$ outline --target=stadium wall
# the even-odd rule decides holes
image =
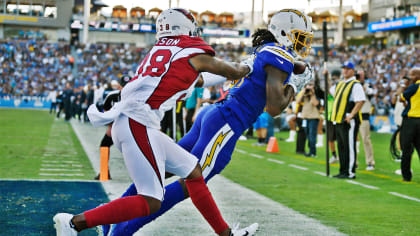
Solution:
[[[70,37],[69,29],[69,23],[71,19],[74,2],[73,0],[56,0],[57,16],[56,18],[48,17],[28,16],[24,15],[10,14],[0,14],[0,38],[4,38],[16,36],[12,32],[25,31],[40,32],[44,34],[51,40],[66,39],[67,41]]]
[[[155,33],[146,33],[148,32],[140,33],[117,32],[92,31],[89,31],[88,39],[89,43],[125,43],[134,44],[138,47],[147,47],[154,44],[155,40]],[[79,35],[79,41],[81,41],[82,33],[80,30]]]
[[[51,101],[47,100],[44,98],[39,97],[23,96],[25,97],[17,98],[1,98],[0,101],[0,107],[7,108],[20,108],[39,109],[49,109],[51,106]]]

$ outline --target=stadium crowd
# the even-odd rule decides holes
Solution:
[[[97,44],[81,45],[72,49],[68,42],[61,42],[51,43],[44,39],[14,39],[0,42],[0,99],[6,96],[9,98],[27,96],[46,98],[51,91],[57,91],[57,96],[63,91],[68,81],[74,89],[74,95],[83,92],[87,94],[90,89],[98,92],[110,87],[110,81],[117,80],[124,74],[132,75],[139,63],[147,52],[147,48],[138,48],[124,44]],[[409,45],[402,45],[386,48],[374,44],[367,46],[342,46],[331,49],[329,53],[330,62],[340,64],[345,61],[353,61],[358,70],[364,70],[366,75],[366,82],[373,95],[371,99],[376,115],[392,115],[392,105],[391,101],[402,77],[407,75],[409,69],[415,66],[420,66],[420,48]],[[212,45],[221,59],[232,61],[240,61],[246,54],[251,52],[252,48],[246,46],[242,43],[238,45],[228,43],[223,45]],[[317,74],[321,74],[323,58],[313,50],[312,54],[308,59]],[[96,94],[94,102],[100,101],[100,96]]]

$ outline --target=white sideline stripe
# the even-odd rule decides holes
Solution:
[[[80,163],[77,161],[54,161],[48,160],[44,160],[41,162],[52,163]]]
[[[371,189],[375,189],[375,190],[379,189],[379,187],[368,185],[358,182],[352,180],[348,180],[345,182],[351,183],[357,185],[359,185],[363,187]]]
[[[42,167],[83,167],[83,165],[71,164],[72,165],[62,164],[41,164]]]
[[[266,160],[280,164],[284,164],[286,162],[282,161],[273,159],[269,158]]]
[[[74,174],[66,173],[39,173],[39,175],[44,176],[84,176],[84,174],[78,173],[72,173]]]
[[[74,179],[52,179],[48,178],[50,179],[0,179],[0,181],[24,181],[41,182],[97,182],[95,183],[99,182],[96,180],[92,180]],[[55,175],[57,174],[44,173],[40,173],[43,175]],[[77,174],[78,176],[82,175],[83,177],[83,174]],[[72,175],[76,175],[74,174],[69,174]]]
[[[80,169],[47,169],[41,168],[40,171],[72,171],[79,172],[82,170]]]
[[[265,158],[262,156],[257,154],[249,153],[249,155],[250,155],[257,158],[261,159]]]
[[[296,165],[292,164],[289,164],[289,166],[295,168],[303,170],[308,170],[308,168]]]
[[[240,149],[236,149],[236,151],[243,154],[248,153],[245,151]]]
[[[396,196],[401,197],[406,199],[415,201],[420,202],[420,199],[419,199],[405,195],[398,193],[394,192],[390,192],[388,193]]]
[[[313,173],[323,176],[326,176],[326,173],[317,171],[313,171]]]

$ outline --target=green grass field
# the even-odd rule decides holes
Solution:
[[[365,171],[363,144],[359,154],[359,166],[355,182],[351,183],[346,180],[330,178],[321,175],[325,170],[325,148],[318,148],[318,158],[308,158],[295,154],[295,144],[278,141],[280,152],[275,154],[265,152],[265,148],[252,146],[255,140],[239,141],[231,162],[221,174],[226,177],[271,199],[316,219],[349,235],[420,235],[420,228],[417,223],[420,210],[420,202],[393,195],[390,192],[420,199],[420,166],[417,154],[413,155],[412,167],[414,174],[412,183],[402,182],[400,176],[394,173],[399,167],[399,163],[392,161],[388,150],[390,135],[372,133],[376,165],[376,171]],[[89,161],[69,123],[55,119],[45,111],[28,110],[0,109],[0,179],[91,179],[94,173]],[[69,171],[63,176],[53,174],[65,172],[45,169],[64,169],[73,168],[79,171]],[[338,165],[331,165],[331,175],[338,173]],[[277,135],[281,138],[286,138],[289,133],[283,132]],[[39,175],[44,172],[51,175]],[[50,167],[55,165],[63,167]],[[71,175],[77,173],[82,175]]]
[[[295,144],[279,141],[279,153],[266,153],[265,148],[252,146],[255,140],[240,141],[237,146],[231,162],[221,174],[228,178],[306,215],[317,219],[327,225],[335,227],[340,231],[350,235],[420,235],[420,228],[417,221],[420,210],[420,202],[406,199],[388,193],[393,192],[420,199],[420,174],[419,160],[417,154],[413,155],[412,168],[414,172],[412,183],[401,182],[402,177],[393,173],[399,167],[399,163],[392,160],[388,150],[389,140],[391,135],[372,133],[376,164],[375,171],[365,171],[364,151],[362,145],[359,155],[359,165],[356,182],[379,188],[372,189],[349,183],[345,180],[325,177],[314,172],[325,172],[325,148],[318,148],[317,158],[308,158],[295,154]],[[331,175],[338,174],[338,164],[333,164],[330,170]],[[279,133],[278,137],[287,138],[288,133]],[[252,153],[262,156],[262,160],[248,154]],[[294,168],[289,165],[307,168],[307,170]],[[284,161],[283,165],[271,160]]]
[[[47,111],[35,110],[0,109],[0,160],[2,164],[0,166],[0,179],[92,179],[94,172],[88,159],[69,123],[62,120],[55,120],[55,115],[50,115]]]

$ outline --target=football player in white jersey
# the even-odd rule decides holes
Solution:
[[[136,72],[136,76],[124,87],[121,93],[121,101],[115,104],[111,110],[103,113],[99,112],[95,106],[90,106],[88,111],[89,119],[94,126],[100,126],[114,122],[112,128],[112,138],[116,147],[123,153],[125,163],[129,173],[138,191],[138,195],[121,198],[77,215],[65,213],[58,213],[54,218],[57,235],[76,235],[79,231],[99,225],[113,224],[148,215],[159,210],[164,192],[165,171],[172,173],[184,178],[192,201],[218,235],[252,235],[257,229],[258,225],[254,224],[244,229],[231,230],[221,215],[205,183],[197,158],[182,148],[166,135],[160,132],[160,122],[165,112],[173,107],[177,101],[188,97],[189,93],[198,83],[210,86],[221,81],[208,81],[200,76],[200,72],[209,72],[223,76],[233,80],[239,79],[252,72],[252,65],[244,64],[228,63],[215,58],[215,53],[213,49],[197,36],[198,30],[197,24],[192,14],[184,9],[173,8],[163,11],[156,20],[157,36],[157,42],[139,66]]]

